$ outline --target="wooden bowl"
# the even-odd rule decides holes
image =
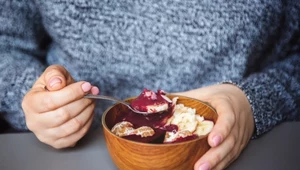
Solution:
[[[104,112],[102,119],[103,130],[106,143],[108,150],[113,161],[118,168],[122,170],[175,170],[173,169],[182,170],[192,170],[195,163],[204,153],[208,151],[210,147],[207,141],[207,136],[188,141],[178,143],[166,144],[153,144],[137,142],[119,137],[113,134],[110,130],[114,125],[113,123],[117,116],[123,111],[128,109],[127,107],[121,104],[115,104]],[[197,113],[206,119],[211,120],[215,123],[217,119],[217,114],[212,107],[198,100],[182,96],[178,96],[177,104],[181,103],[188,107],[195,108]],[[131,102],[135,97],[125,100]],[[175,96],[171,95],[166,95],[171,99]]]

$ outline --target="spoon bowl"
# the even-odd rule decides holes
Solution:
[[[133,108],[131,106],[128,102],[109,96],[99,95],[97,95],[88,94],[84,96],[84,98],[95,99],[107,100],[114,101],[118,103],[120,103],[126,106],[132,111],[136,113],[145,115],[152,114],[154,113],[150,112],[152,113],[144,112],[140,111]]]

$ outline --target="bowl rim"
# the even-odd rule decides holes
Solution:
[[[131,140],[118,136],[111,132],[111,131],[107,126],[105,122],[105,117],[110,109],[119,104],[120,103],[116,103],[106,109],[103,113],[101,117],[101,121],[102,127],[103,128],[109,133],[115,137],[120,140],[124,140],[127,142],[133,143],[145,146],[153,146],[157,147],[170,146],[174,146],[183,145],[197,141],[201,140],[202,139],[207,138],[210,133],[206,134],[208,135],[199,136],[198,138],[190,140],[180,142],[176,143],[149,143],[139,142]],[[166,95],[168,96],[177,97],[181,97],[188,98],[194,100],[196,100],[207,106],[214,111],[216,115],[218,115],[215,109],[208,103],[201,100],[190,97],[180,95],[168,94]],[[131,97],[124,99],[124,101],[132,99],[137,97],[138,96],[134,96],[132,97]],[[104,136],[105,138],[105,135]]]

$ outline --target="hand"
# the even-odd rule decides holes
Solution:
[[[204,170],[213,169],[218,170],[223,169],[235,160],[248,143],[253,133],[254,129],[254,125],[253,114],[249,102],[247,98],[241,89],[234,85],[230,84],[219,84],[193,90],[176,94],[182,95],[198,99],[209,103],[213,107],[215,108],[218,114],[218,119],[213,129],[208,137],[208,142],[211,147],[212,148],[196,162],[194,166],[194,170]]]
[[[90,99],[82,98],[86,93],[99,94],[99,89],[84,81],[75,82],[69,73],[64,67],[57,65],[52,66],[48,67],[35,83],[30,91],[23,97],[22,107],[25,114],[27,127],[33,132],[40,141],[58,149],[68,147],[74,146],[78,140],[84,136],[88,130],[93,120],[93,111],[96,104]]]

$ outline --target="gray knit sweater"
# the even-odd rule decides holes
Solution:
[[[18,130],[27,130],[21,104],[23,97],[47,66],[54,64],[60,64],[66,67],[76,80],[86,80],[98,86],[104,95],[110,95],[120,98],[125,98],[137,95],[145,88],[153,90],[162,89],[169,92],[183,91],[221,82],[231,82],[237,84],[246,94],[251,104],[254,115],[256,127],[255,137],[259,136],[281,122],[287,120],[300,120],[300,9],[299,1],[287,0],[170,0],[129,1],[121,0],[0,0],[0,75],[0,116],[4,119],[14,128]],[[95,123],[99,123],[101,112],[113,103],[99,102],[97,105]]]

